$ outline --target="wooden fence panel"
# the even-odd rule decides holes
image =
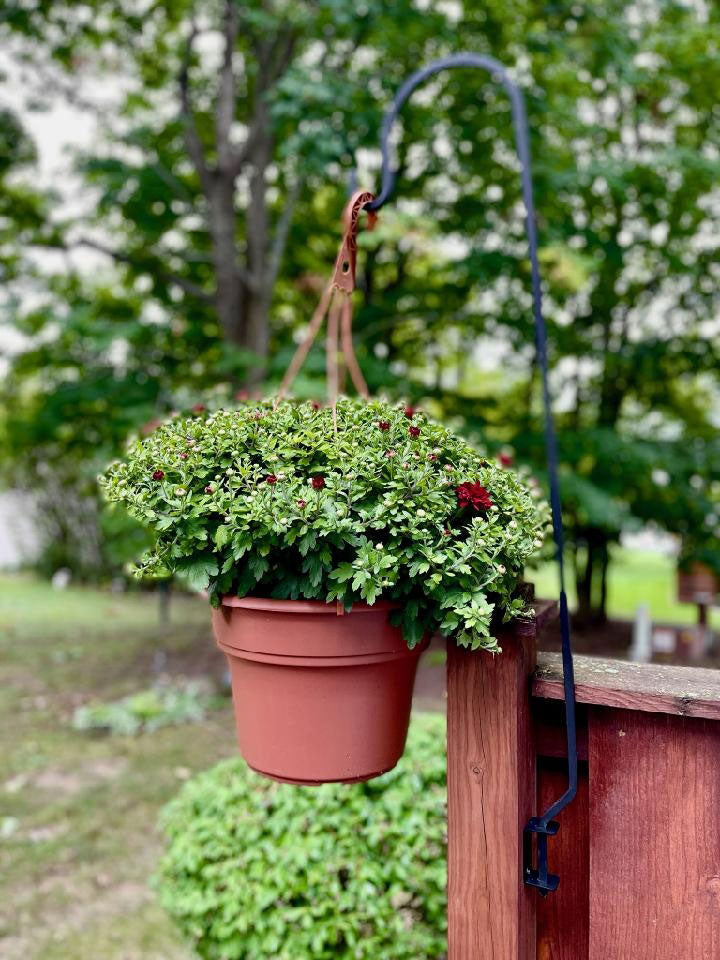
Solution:
[[[589,945],[589,845],[588,840],[589,798],[587,770],[584,764],[581,769],[577,796],[574,802],[559,815],[560,832],[549,840],[550,869],[560,873],[561,880],[557,891],[545,898],[537,897],[537,960],[587,960]],[[544,810],[562,794],[567,785],[567,771],[564,763],[540,758],[538,769],[538,811]]]
[[[590,813],[590,960],[717,960],[720,955],[720,724],[706,720],[598,707],[589,712]]]

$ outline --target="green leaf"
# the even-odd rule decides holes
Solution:
[[[330,579],[337,580],[341,583],[343,583],[352,578],[355,572],[353,565],[350,563],[346,562],[341,564],[335,569],[331,571],[329,575]]]
[[[218,565],[215,558],[201,556],[180,561],[177,565],[176,569],[186,580],[190,588],[197,591],[208,589],[210,577],[218,575]]]

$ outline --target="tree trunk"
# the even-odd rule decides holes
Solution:
[[[269,153],[263,156],[263,163],[254,172],[251,183],[251,201],[248,213],[248,259],[249,275],[246,279],[237,261],[236,220],[234,205],[234,178],[217,170],[210,198],[211,230],[217,285],[216,300],[219,321],[225,340],[254,353],[261,359],[248,378],[255,383],[262,379],[269,346],[269,317],[270,295],[266,279],[268,239],[268,221],[265,194],[265,173]]]
[[[577,596],[577,605],[576,622],[579,627],[586,628],[604,624],[607,620],[606,606],[607,596],[607,576],[609,560],[608,544],[610,536],[604,531],[597,528],[587,528],[578,532],[575,556],[575,573]]]
[[[272,141],[269,112],[266,101],[262,99],[257,106],[254,124],[259,131],[252,158],[253,169],[249,184],[250,193],[247,217],[247,261],[250,278],[251,294],[247,306],[245,346],[259,357],[258,366],[252,370],[249,379],[252,384],[263,380],[269,345],[269,315],[271,292],[268,288],[271,283],[269,258],[270,248],[270,234],[267,201],[267,187],[266,176],[272,153]]]
[[[206,149],[197,127],[190,89],[189,73],[198,29],[194,24],[187,38],[185,53],[178,79],[180,112],[187,151],[201,184],[208,207],[208,217],[216,279],[215,301],[222,332],[226,340],[255,354],[258,360],[248,379],[257,384],[264,376],[269,347],[269,313],[273,289],[297,195],[301,189],[302,177],[297,177],[284,215],[280,217],[272,245],[267,200],[267,171],[272,159],[274,143],[268,97],[269,92],[291,62],[298,35],[290,25],[283,26],[275,35],[259,33],[254,48],[258,73],[247,94],[253,105],[251,121],[243,145],[233,143],[232,129],[236,111],[235,47],[239,28],[239,8],[235,0],[224,0],[222,17],[223,55],[218,75],[217,94],[214,112],[216,163],[209,163]],[[246,264],[241,265],[237,248],[237,221],[234,202],[235,182],[245,169],[250,170],[249,199],[246,221]]]
[[[601,559],[600,576],[599,601],[599,605],[597,613],[599,618],[599,622],[604,623],[607,621],[607,604],[608,582],[609,554],[607,539],[604,545],[604,551]]]
[[[219,321],[225,339],[239,346],[245,346],[246,332],[245,314],[246,310],[247,292],[236,258],[236,221],[234,205],[234,178],[216,172],[209,197],[210,215],[210,229],[212,240],[212,252],[216,275],[216,301]]]
[[[589,626],[592,619],[592,578],[593,554],[589,545],[586,541],[576,549],[576,565],[575,569],[576,581],[577,605],[576,622],[581,628]]]

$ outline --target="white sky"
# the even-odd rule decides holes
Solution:
[[[52,189],[59,197],[59,204],[54,214],[64,217],[83,212],[87,205],[87,190],[83,191],[81,180],[73,171],[72,150],[89,146],[98,134],[98,115],[69,104],[60,91],[43,97],[43,110],[30,109],[28,105],[37,102],[36,90],[53,89],[46,80],[45,87],[30,65],[21,65],[7,49],[0,52],[0,72],[5,78],[0,87],[0,104],[16,112],[36,146],[38,161],[29,174],[35,186]],[[107,266],[107,258],[89,249],[79,249],[69,254],[74,264],[83,269],[103,268]],[[10,354],[18,351],[26,341],[14,327],[0,325],[0,353]],[[32,257],[47,271],[64,269],[66,254],[47,251],[34,251]],[[112,88],[107,82],[91,84],[94,102],[112,108]],[[0,355],[0,375],[8,363]],[[28,178],[28,171],[18,173],[20,179]],[[50,79],[56,71],[47,68]]]

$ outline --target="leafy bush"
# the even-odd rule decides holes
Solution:
[[[226,761],[188,782],[163,812],[161,824],[169,843],[156,878],[162,904],[205,960],[436,960],[446,955],[446,774],[444,718],[423,713],[413,720],[405,754],[393,771],[368,783],[353,785],[330,784],[311,789],[280,784],[252,773],[239,758]]]
[[[523,611],[523,601],[513,595],[525,563],[542,543],[547,514],[513,473],[487,460],[447,429],[405,406],[340,399],[335,433],[332,411],[314,404],[268,401],[236,411],[173,420],[131,447],[125,462],[112,464],[103,483],[109,499],[124,502],[133,516],[154,528],[158,539],[140,569],[150,573],[179,572],[188,575],[198,588],[208,588],[215,605],[223,594],[300,598],[374,603],[379,596],[402,603],[397,617],[411,646],[429,630],[455,636],[461,645],[497,649],[489,625],[496,605],[508,619]]]
[[[197,685],[190,683],[184,686],[160,686],[140,692],[113,702],[88,704],[76,709],[73,716],[73,728],[80,730],[89,730],[121,735],[134,735],[143,731],[149,732],[164,726],[185,724],[203,719],[213,703],[213,698],[204,693]]]

